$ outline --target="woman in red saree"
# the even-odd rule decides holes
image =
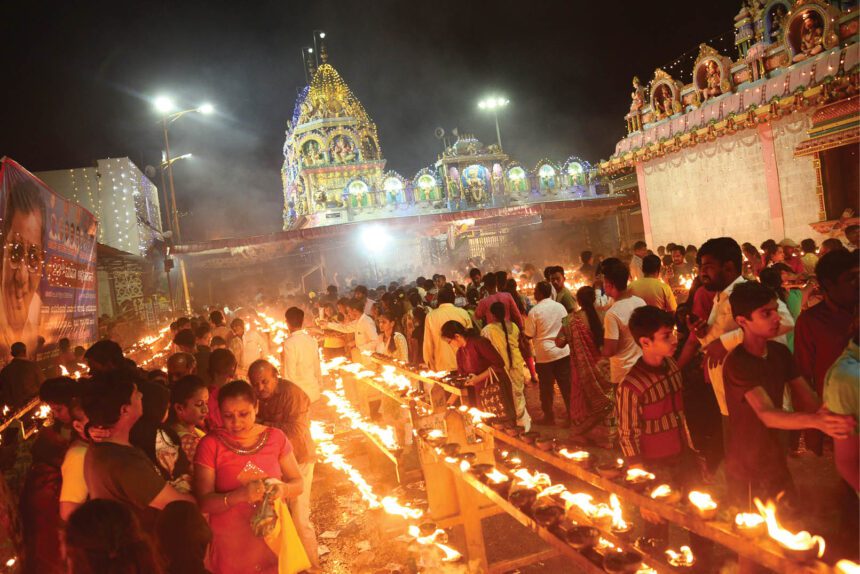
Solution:
[[[585,434],[600,423],[601,433],[606,435],[597,442],[612,442],[613,404],[611,398],[611,385],[608,380],[605,365],[599,363],[601,356],[600,351],[603,341],[603,327],[595,306],[596,292],[591,286],[583,286],[576,293],[576,298],[580,308],[570,313],[563,323],[562,329],[555,341],[559,347],[570,345],[571,377],[571,396],[570,403],[571,433],[575,435]]]
[[[291,444],[281,430],[256,424],[256,397],[251,386],[243,381],[234,381],[220,388],[218,402],[224,426],[214,430],[199,442],[195,455],[194,490],[202,513],[208,514],[213,535],[211,554],[211,568],[214,574],[242,574],[248,572],[261,572],[267,574],[278,574],[278,557],[269,547],[262,537],[255,536],[251,523],[255,503],[262,501],[268,487],[261,478],[274,478],[284,481],[278,486],[281,498],[294,498],[302,492],[302,480]]]

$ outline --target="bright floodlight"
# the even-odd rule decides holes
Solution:
[[[214,113],[214,106],[210,103],[203,103],[198,109],[197,111],[203,114],[208,115]]]
[[[307,52],[310,54],[311,53],[313,53],[313,48],[307,48]]]
[[[320,32],[319,34],[319,38],[324,39],[326,36],[325,32]]]
[[[162,113],[169,113],[175,109],[175,105],[173,101],[168,97],[162,95],[155,98],[154,103],[156,110]]]
[[[504,107],[509,103],[508,99],[501,97],[490,97],[480,101],[478,105],[480,109],[486,109],[493,110]]]
[[[376,225],[365,228],[362,232],[362,240],[367,249],[374,252],[380,252],[384,250],[391,239],[387,232],[380,226]]]

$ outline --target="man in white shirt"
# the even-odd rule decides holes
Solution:
[[[643,260],[648,254],[647,244],[641,240],[634,243],[633,248],[633,256],[631,260],[629,273],[631,282],[645,277],[643,270]]]
[[[365,351],[374,352],[378,338],[378,334],[373,319],[364,313],[364,309],[365,303],[357,298],[350,301],[347,311],[349,315],[350,322],[345,324],[337,323],[327,323],[326,327],[333,330],[346,333],[354,333],[355,346],[360,352]]]
[[[438,307],[430,312],[425,319],[425,327],[423,347],[423,353],[424,359],[429,368],[434,371],[457,371],[456,355],[450,345],[442,339],[441,332],[442,327],[446,322],[454,320],[464,325],[467,329],[472,327],[472,321],[467,311],[454,306],[455,294],[451,286],[446,285],[439,291],[438,298],[439,303]]]
[[[302,329],[305,313],[297,307],[291,307],[284,313],[290,335],[284,340],[282,358],[282,372],[285,378],[295,384],[305,392],[312,404],[319,399],[322,377],[318,344],[315,338]]]
[[[554,382],[559,387],[569,419],[570,389],[571,381],[570,358],[570,346],[559,348],[554,341],[562,327],[562,322],[568,314],[564,306],[553,300],[551,283],[543,281],[536,284],[534,292],[537,303],[530,311],[525,322],[524,334],[533,340],[535,352],[535,366],[538,377],[543,418],[534,424],[551,425],[555,423],[553,410]]]
[[[616,385],[620,384],[641,356],[641,350],[634,340],[629,329],[629,319],[635,309],[646,305],[645,301],[629,292],[628,285],[630,271],[624,263],[615,257],[604,261],[601,266],[604,277],[604,290],[615,301],[604,316],[604,337],[603,356],[610,358],[610,382]]]
[[[723,375],[723,364],[728,353],[743,342],[743,332],[733,318],[729,298],[735,286],[746,281],[741,274],[743,262],[741,248],[734,239],[726,237],[709,239],[701,247],[698,253],[700,281],[705,289],[718,292],[714,299],[714,304],[707,320],[702,318],[692,326],[706,355],[706,366],[715,395],[722,415],[728,418],[728,411],[725,395]],[[780,304],[778,311],[780,318],[780,327],[777,337],[785,334],[794,329],[794,320],[786,306]]]

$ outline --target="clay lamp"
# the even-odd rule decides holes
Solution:
[[[487,482],[486,481],[486,473],[496,468],[493,464],[479,463],[471,466],[470,471],[473,474],[483,483]]]
[[[519,427],[509,425],[505,425],[503,429],[504,433],[510,436],[515,437],[519,435],[522,429]]]
[[[495,430],[504,430],[508,425],[505,420],[498,417],[494,417],[487,420],[488,424]]]
[[[642,555],[637,552],[630,550],[619,550],[606,553],[603,560],[603,566],[605,571],[609,574],[634,574],[642,567]]]
[[[694,555],[689,546],[681,546],[679,553],[671,549],[666,550],[665,553],[667,561],[670,565],[676,568],[690,568],[695,564],[696,560]]]
[[[695,511],[699,517],[705,520],[710,520],[715,517],[717,510],[717,504],[713,499],[709,493],[698,491],[691,491],[688,496],[689,501]]]
[[[525,432],[520,434],[519,439],[528,444],[534,444],[539,437],[541,436],[539,432],[535,431],[531,431],[529,432]]]
[[[556,449],[556,454],[560,457],[585,467],[588,465],[591,460],[591,455],[588,451],[580,449],[562,447]]]
[[[611,523],[611,532],[615,535],[621,538],[626,539],[633,530],[632,524],[624,520],[623,513],[618,496],[614,493],[610,495]]]
[[[765,506],[757,497],[754,501],[759,511],[764,518],[769,536],[777,542],[786,556],[798,562],[808,562],[823,556],[825,549],[825,541],[821,536],[813,535],[806,531],[802,531],[795,533],[788,530],[781,526],[776,516],[776,510],[774,502],[769,500]]]
[[[457,455],[457,458],[460,462],[460,466],[462,470],[465,462],[466,466],[466,470],[477,461],[477,457],[476,453],[472,452],[465,452]]]
[[[543,528],[551,529],[555,527],[563,517],[565,513],[564,509],[554,504],[544,504],[539,506],[535,506],[533,515],[536,522]]]
[[[625,484],[635,490],[642,491],[656,479],[655,475],[643,469],[637,468],[630,468],[626,470],[625,480]]]
[[[673,490],[670,485],[664,483],[652,489],[649,495],[654,500],[671,504],[678,502],[680,500],[681,496],[679,492]]]
[[[537,490],[534,488],[520,488],[509,493],[509,502],[518,509],[526,514],[530,515],[535,501],[537,498]]]
[[[581,550],[593,547],[598,544],[600,537],[600,532],[592,526],[578,525],[574,525],[567,530],[565,537],[568,544],[576,550]]]
[[[459,454],[461,447],[460,443],[446,443],[440,448],[446,457],[453,458]]]
[[[598,464],[596,468],[599,475],[607,479],[615,478],[621,475],[625,464],[623,459],[619,458],[613,461],[609,461]]]
[[[538,437],[535,441],[535,445],[539,450],[547,452],[551,451],[555,442],[555,439],[551,437]]]
[[[737,532],[745,534],[752,538],[757,538],[767,533],[767,528],[765,519],[760,514],[752,513],[738,513],[733,523],[733,527]]]
[[[436,447],[440,447],[447,442],[447,435],[441,429],[422,429],[419,433],[429,445]]]
[[[511,482],[509,477],[494,467],[490,470],[485,472],[482,481],[498,494],[503,497],[506,497],[511,487]]]

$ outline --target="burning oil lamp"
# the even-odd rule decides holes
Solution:
[[[847,559],[843,559],[838,561],[835,565],[835,571],[839,574],[860,574],[860,564]]]
[[[735,518],[733,525],[736,531],[744,533],[751,537],[757,537],[766,534],[767,530],[764,517],[759,514],[751,513],[738,513]]]
[[[583,450],[576,450],[572,451],[565,447],[557,449],[556,453],[563,458],[579,464],[584,465],[588,463],[591,457],[590,452]]]
[[[603,564],[604,570],[610,574],[632,574],[637,572],[642,566],[642,555],[635,551],[618,549],[615,551],[608,552],[604,555]]]
[[[776,510],[774,502],[769,500],[765,506],[760,499],[755,498],[754,503],[761,514],[765,519],[769,536],[777,542],[787,556],[800,562],[804,562],[823,557],[825,549],[825,541],[821,536],[813,535],[806,531],[802,531],[795,533],[787,530],[780,525],[776,517]]]
[[[649,484],[655,480],[655,475],[643,469],[637,468],[631,468],[626,471],[625,482],[628,486],[632,487],[638,490],[642,490]]]
[[[432,429],[427,431],[424,437],[428,444],[435,447],[439,447],[446,443],[447,439],[447,435],[442,430],[438,429]]]
[[[679,553],[671,549],[666,550],[665,553],[668,563],[673,567],[686,568],[692,567],[695,563],[695,558],[689,546],[681,546]]]
[[[688,496],[690,502],[696,510],[697,514],[704,520],[710,520],[716,515],[717,505],[709,493],[697,491],[691,491]]]
[[[614,493],[610,495],[610,508],[612,513],[611,518],[611,529],[612,533],[620,537],[626,537],[632,530],[632,525],[624,520],[619,498]]]
[[[676,502],[680,499],[680,494],[672,489],[670,485],[664,483],[659,485],[651,491],[650,496],[653,499],[658,501],[671,503]]]
[[[605,478],[615,478],[621,475],[624,468],[624,460],[620,458],[615,460],[602,463],[597,465],[598,474]]]
[[[484,473],[484,483],[501,496],[506,497],[511,487],[511,482],[509,477],[494,467],[491,470]]]
[[[537,491],[533,488],[520,488],[510,492],[509,497],[510,503],[523,512],[530,515],[535,501],[537,497]]]
[[[565,537],[568,544],[576,550],[581,550],[593,547],[597,545],[600,539],[600,532],[592,526],[578,525],[574,525],[568,529]]]
[[[521,440],[527,444],[534,444],[539,437],[541,436],[539,432],[535,431],[531,431],[529,432],[524,432],[519,435],[520,440]]]
[[[534,518],[537,523],[544,528],[551,529],[557,525],[565,514],[564,509],[554,504],[544,504],[542,505],[536,505],[534,509]]]
[[[555,442],[555,439],[551,437],[544,437],[542,436],[535,439],[535,446],[539,449],[546,452],[551,451]]]
[[[445,443],[441,448],[442,452],[448,457],[456,457],[459,453],[461,446],[459,443]]]

